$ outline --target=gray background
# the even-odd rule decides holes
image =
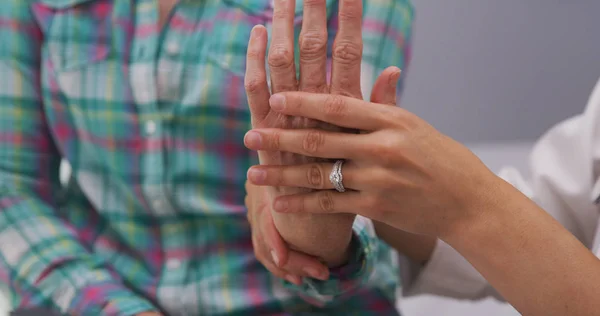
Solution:
[[[600,17],[600,1],[596,0],[452,0],[412,0],[416,8],[416,25],[414,39],[413,61],[408,70],[408,80],[402,105],[426,119],[440,130],[463,142],[509,141],[535,138],[553,124],[582,110],[590,92],[600,74]]]
[[[494,171],[507,164],[515,166],[527,173],[527,157],[533,141],[555,123],[582,111],[589,95],[600,74],[600,17],[600,0],[504,0],[500,1],[468,0],[412,0],[416,8],[416,25],[414,39],[413,61],[408,71],[408,79],[402,106],[421,116],[443,132],[469,145]],[[519,315],[510,306],[490,300],[474,303],[425,296],[405,300],[399,304],[406,316],[456,316],[479,315],[496,316]]]

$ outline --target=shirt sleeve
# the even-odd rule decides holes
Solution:
[[[376,235],[372,221],[358,215],[353,225],[354,234],[351,246],[351,255],[347,264],[331,271],[329,280],[321,281],[316,279],[306,278],[301,286],[297,286],[284,280],[285,286],[292,290],[314,306],[324,306],[357,293],[356,291],[366,288],[378,288],[389,294],[392,301],[397,285],[398,277],[396,254],[389,249]]]
[[[57,214],[57,197],[61,188],[58,174],[60,158],[49,131],[41,102],[40,79],[40,55],[42,35],[31,13],[29,0],[7,0],[0,3],[0,264],[0,279],[11,287],[12,308],[27,308],[40,307],[57,309],[64,313],[82,315],[131,315],[154,308],[149,302],[138,297],[121,283],[117,276],[79,242],[75,233]],[[80,207],[91,207],[83,203]]]
[[[600,81],[594,91],[584,112],[557,125],[547,132],[534,147],[530,159],[531,180],[527,182],[520,172],[514,168],[504,168],[499,175],[533,200],[556,219],[585,245],[589,248],[598,247],[599,241],[594,240],[600,214],[597,203],[600,195],[600,183],[598,179],[600,156],[600,151],[597,144],[600,136]],[[490,296],[501,298],[477,271],[450,246],[439,240],[431,259],[424,267],[417,267],[403,258],[402,270],[406,273],[404,295],[433,294],[466,299],[477,299]]]

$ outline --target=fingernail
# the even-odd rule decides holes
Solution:
[[[286,201],[278,199],[278,200],[275,201],[274,206],[275,211],[282,212],[288,209],[288,204]]]
[[[390,85],[395,87],[397,84],[399,78],[401,74],[401,70],[399,69],[398,69],[390,76],[389,85]]]
[[[279,267],[279,259],[275,251],[276,250],[271,250],[270,253],[272,257],[272,259],[276,266]]]
[[[264,183],[266,179],[266,172],[263,170],[256,168],[250,168],[247,175],[248,179],[250,179],[252,183],[260,184]]]
[[[259,148],[261,144],[262,138],[260,134],[256,132],[252,131],[249,131],[245,136],[244,140],[245,144],[249,147],[255,148]]]
[[[302,282],[300,278],[299,277],[294,275],[289,274],[284,278],[290,282],[297,285],[301,285]]]
[[[269,101],[270,103],[270,105],[273,110],[280,111],[284,109],[285,103],[285,98],[283,95],[277,94],[275,94],[271,96]]]
[[[302,270],[305,272],[305,273],[313,278],[321,280],[326,280],[325,275],[317,270],[314,269],[309,267],[307,267]]]

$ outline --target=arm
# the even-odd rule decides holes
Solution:
[[[494,189],[493,196],[488,196],[485,204],[475,203],[471,206],[481,210],[480,217],[460,223],[442,238],[468,260],[496,289],[502,296],[524,315],[591,315],[600,310],[600,301],[596,298],[600,290],[600,261],[572,234],[532,201],[505,182],[500,181]]]
[[[118,276],[110,271],[80,243],[68,224],[61,220],[55,213],[57,205],[56,197],[60,187],[58,176],[60,157],[54,145],[44,117],[40,87],[40,50],[42,35],[30,11],[30,1],[10,0],[0,4],[0,262],[1,276],[11,288],[14,308],[42,307],[57,308],[63,312],[78,314],[129,315],[155,309],[152,305],[129,290],[119,281]]]
[[[506,168],[500,172],[500,176],[530,198],[561,224],[587,248],[595,247],[594,234],[598,220],[598,207],[592,202],[600,193],[594,189],[598,187],[598,173],[595,169],[598,163],[597,139],[600,135],[598,130],[600,110],[600,89],[596,88],[584,113],[558,125],[545,134],[536,145],[531,156],[531,181],[526,182],[518,172],[511,168]],[[444,241],[438,241],[427,264],[421,268],[414,269],[405,292],[409,295],[429,293],[460,298],[476,299],[491,295],[501,298],[473,266],[461,257],[459,253]],[[512,214],[521,216],[530,216],[539,222],[540,226],[546,228],[541,236],[555,231],[557,236],[550,236],[551,240],[565,240],[552,247],[555,254],[561,253],[557,248],[563,246],[573,246],[565,254],[581,249],[579,244],[564,234],[565,230],[557,229],[549,217],[540,214],[534,215],[539,211],[529,205],[527,214]],[[488,236],[480,241],[486,241],[499,246],[478,248],[489,256],[491,251],[502,251],[500,246],[511,241],[510,238],[496,241],[488,238]],[[503,221],[510,227],[508,222],[518,220],[517,216],[497,219]],[[546,259],[540,249],[532,249],[530,253]],[[589,272],[597,265],[591,264],[581,272]],[[506,232],[500,232],[502,236],[510,237]],[[587,262],[589,253],[582,256]],[[522,222],[528,220],[521,217]],[[501,214],[511,214],[505,211]],[[536,227],[527,227],[532,230]]]
[[[322,145],[316,149],[317,157],[343,157],[354,162],[345,171],[346,186],[357,191],[351,194],[331,195],[331,206],[309,209],[302,206],[314,204],[326,191],[278,198],[275,208],[277,212],[302,212],[329,213],[347,212],[350,205],[359,205],[357,212],[402,230],[439,237],[466,258],[517,309],[528,315],[588,315],[600,309],[600,302],[595,297],[600,290],[600,262],[587,248],[597,243],[598,207],[595,203],[598,174],[594,167],[597,163],[598,116],[600,112],[600,88],[594,93],[585,114],[561,124],[544,136],[532,155],[535,163],[533,189],[527,193],[535,198],[539,205],[491,172],[467,148],[438,132],[421,119],[403,110],[346,98],[337,115],[328,114],[319,106],[324,98],[321,94],[285,93],[286,104],[271,105],[282,113],[305,116],[364,130],[382,129],[366,134],[321,133]],[[249,148],[260,150],[281,150],[305,153],[301,142],[310,131],[254,129],[248,133],[258,133],[266,140]],[[308,166],[290,167],[273,166],[268,171],[282,185],[310,186],[296,178]],[[442,282],[464,281],[446,273]],[[357,114],[364,106],[371,106],[374,111]],[[367,179],[361,169],[374,170]],[[377,143],[383,137],[387,142]]]

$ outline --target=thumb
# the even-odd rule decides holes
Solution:
[[[379,76],[376,80],[371,94],[371,102],[376,103],[391,105],[396,105],[397,91],[397,87],[398,81],[400,77],[401,71],[399,68],[393,66],[385,69]]]

